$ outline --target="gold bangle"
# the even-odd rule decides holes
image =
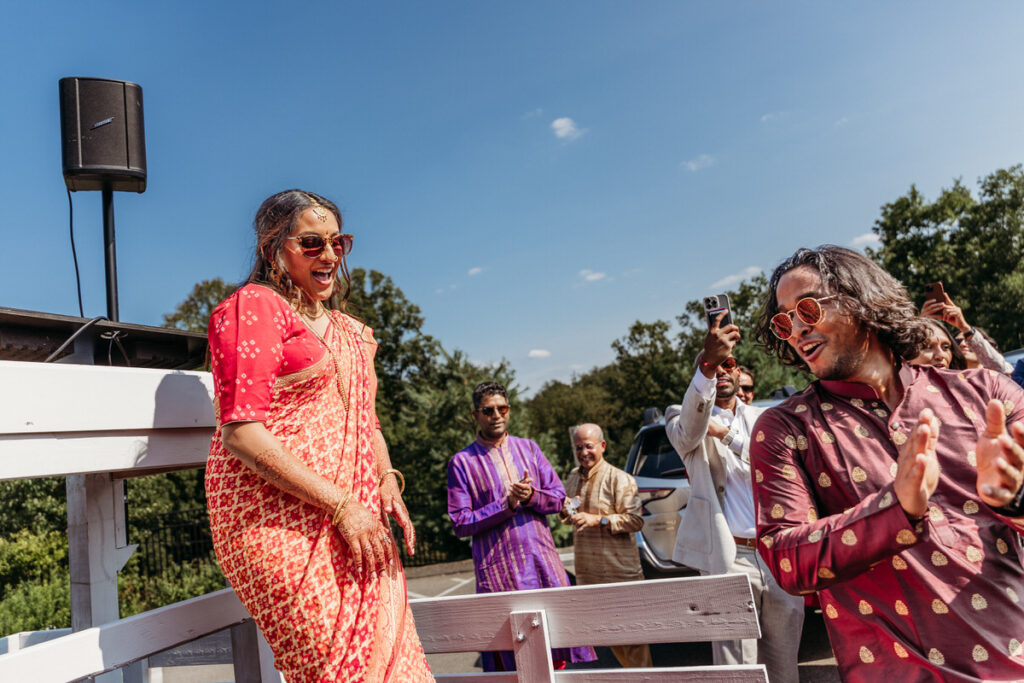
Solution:
[[[341,517],[346,507],[352,496],[352,491],[350,488],[342,497],[332,516],[332,522],[336,527],[340,522]]]
[[[382,485],[385,477],[390,474],[394,474],[398,479],[400,483],[400,495],[404,493],[405,485],[405,480],[403,474],[397,469],[391,468],[384,471],[379,477],[378,488]]]

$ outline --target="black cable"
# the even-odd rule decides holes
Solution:
[[[44,362],[50,362],[59,356],[61,352],[65,350],[74,340],[90,327],[100,320],[107,320],[106,316],[98,316],[85,323],[77,330],[56,350],[47,357]]]
[[[121,338],[126,334],[121,330],[113,330],[113,331],[102,333],[100,338],[108,340],[108,366],[113,366],[112,361],[112,349],[115,344],[121,352],[125,362],[125,367],[131,367],[128,355],[124,347],[121,342]]]
[[[69,207],[69,224],[70,238],[76,277],[76,282],[78,301],[80,316],[84,318],[84,313],[80,282],[80,277],[73,231],[73,207],[70,188],[67,192]]]

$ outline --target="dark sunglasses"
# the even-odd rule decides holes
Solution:
[[[771,319],[771,330],[780,340],[788,340],[793,334],[793,313],[806,325],[813,326],[821,322],[824,314],[821,302],[836,298],[836,294],[819,298],[807,297],[799,300],[795,308],[787,312],[781,312],[774,315]]]
[[[353,245],[353,235],[347,234],[342,234],[336,235],[329,240],[318,234],[304,234],[297,236],[287,238],[297,240],[304,256],[308,258],[318,258],[329,243],[337,257],[341,257],[350,253]]]
[[[730,371],[736,368],[738,364],[737,360],[733,357],[730,356],[723,361],[718,367],[724,370]]]
[[[754,390],[754,386],[752,385],[740,385],[739,389],[745,392],[753,392]]]
[[[489,417],[494,416],[496,412],[502,416],[506,416],[509,412],[510,406],[506,404],[506,405],[484,407],[479,410],[482,414]]]

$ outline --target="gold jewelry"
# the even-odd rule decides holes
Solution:
[[[337,384],[338,390],[343,402],[346,413],[350,411],[350,406],[346,388],[343,380],[339,360],[331,347],[325,340],[323,336],[319,334],[305,318],[300,313],[300,317],[308,328],[325,347],[332,360],[335,367]],[[345,342],[347,348],[351,353],[351,349],[348,337],[341,328],[339,324],[334,316],[329,316],[329,320],[337,332]],[[324,313],[324,308],[322,302],[317,302],[320,310]],[[317,315],[315,319],[319,319],[320,315]]]
[[[322,223],[327,221],[328,216],[325,212],[321,212],[320,207],[316,206],[312,207],[312,211],[315,217]]]
[[[379,477],[378,488],[382,485],[385,477],[390,474],[394,474],[399,481],[400,485],[400,495],[404,493],[405,485],[405,480],[403,474],[397,469],[391,468],[384,471]]]
[[[341,500],[335,509],[331,519],[334,526],[338,526],[345,509],[352,496],[353,491],[350,488],[343,496]]]

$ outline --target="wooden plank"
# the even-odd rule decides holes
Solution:
[[[616,645],[642,643],[713,641],[761,637],[748,579],[745,575],[722,575],[596,585],[412,600],[411,605],[421,642],[428,653],[512,650],[512,638],[508,628],[509,613],[516,611],[545,610],[551,644],[554,648],[584,645]]]
[[[119,668],[133,661],[242,622],[251,617],[230,588],[167,606],[115,622],[81,631],[0,657],[0,681],[32,681],[36,683],[61,683]]]
[[[688,682],[699,683],[706,681],[713,683],[769,683],[764,665],[737,665],[733,666],[666,667],[622,669],[588,669],[561,671],[554,671],[554,683],[669,683]],[[515,673],[490,673],[475,672],[458,674],[435,674],[436,683],[521,683]]]
[[[216,423],[212,404],[213,385],[210,373],[202,372],[0,361],[0,434],[23,434],[141,430],[168,428],[214,427]]]
[[[125,432],[84,432],[69,434],[0,435],[0,480],[109,472],[118,472],[119,478],[128,474],[144,474],[149,471],[178,469],[204,466],[209,451],[212,428],[203,427],[187,429],[143,430],[135,433]]]
[[[764,665],[734,665],[727,666],[671,667],[598,670],[576,670],[555,672],[555,683],[666,683],[687,682],[700,683],[704,682],[723,683],[769,683]]]
[[[513,649],[517,672],[520,680],[532,683],[553,683],[554,675],[548,630],[543,609],[535,611],[520,611],[512,612],[509,617],[510,631],[513,641]]]

